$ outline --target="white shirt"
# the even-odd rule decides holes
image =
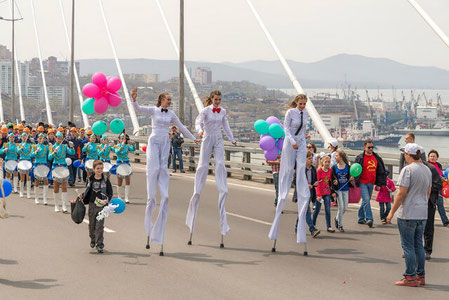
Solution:
[[[231,142],[235,142],[233,135],[230,129],[229,123],[227,117],[227,113],[225,109],[219,106],[220,112],[213,112],[213,104],[202,109],[196,120],[195,125],[196,131],[199,133],[204,132],[205,136],[210,135],[222,135],[222,128],[226,135]]]
[[[195,140],[195,138],[190,132],[180,121],[176,114],[172,110],[168,110],[168,112],[162,112],[162,108],[154,106],[150,107],[144,107],[140,106],[137,102],[133,102],[135,109],[143,113],[147,113],[152,119],[152,131],[151,135],[166,136],[164,137],[168,138],[170,124],[176,125],[179,129],[186,137],[190,139]]]
[[[296,143],[295,138],[305,138],[307,123],[308,118],[308,114],[305,109],[301,111],[298,108],[290,108],[286,113],[284,123],[284,128],[285,134],[292,144]],[[301,122],[301,112],[303,113],[303,118],[302,127],[298,135],[294,135],[300,126]]]

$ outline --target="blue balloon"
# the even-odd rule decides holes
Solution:
[[[119,205],[116,209],[115,207],[114,213],[119,214],[126,210],[126,205],[124,201],[118,198],[115,198],[110,201],[110,204],[115,205]]]
[[[81,164],[81,161],[79,160],[75,160],[73,163],[73,165],[75,168],[79,168]]]
[[[117,165],[114,165],[109,171],[110,174],[115,175],[116,175]]]
[[[447,168],[444,172],[444,177],[447,178],[448,178],[449,172],[449,168]]]
[[[3,182],[3,190],[5,194],[5,196],[4,196],[0,188],[0,197],[5,197],[5,198],[9,196],[12,192],[13,187],[10,181],[6,179],[4,179]]]

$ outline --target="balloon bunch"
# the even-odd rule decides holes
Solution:
[[[111,200],[109,204],[104,207],[102,211],[99,212],[96,218],[99,221],[109,216],[110,212],[111,213],[119,214],[126,210],[126,205],[124,201],[118,198],[115,198]]]
[[[264,150],[264,155],[266,159],[271,161],[276,160],[279,154],[281,153],[284,141],[285,133],[282,125],[278,118],[271,116],[265,120],[259,119],[254,123],[254,127],[255,131],[261,135],[260,139],[259,144],[262,150]]]
[[[449,185],[447,181],[444,181],[443,183],[442,196],[445,198],[449,198]],[[448,179],[449,173],[449,168],[446,168],[443,174],[445,179]]]
[[[100,136],[104,134],[108,129],[108,127],[107,123],[101,120],[95,122],[92,126],[92,130],[95,135]],[[120,134],[124,130],[125,126],[123,121],[119,119],[115,119],[111,122],[109,127],[112,132],[116,134]]]
[[[121,96],[116,92],[121,89],[122,83],[119,78],[111,76],[106,77],[103,73],[98,72],[92,75],[92,83],[85,84],[82,91],[85,96],[89,98],[84,101],[82,108],[83,112],[88,115],[95,113],[102,114],[106,112],[109,106],[116,107],[120,105],[121,101]]]

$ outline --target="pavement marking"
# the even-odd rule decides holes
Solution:
[[[104,227],[104,231],[108,233],[114,233],[117,232],[113,230],[106,227]],[[89,224],[89,220],[85,219],[82,221],[87,224]]]
[[[262,224],[271,226],[273,224],[271,223],[260,220],[248,217],[236,214],[227,212],[226,214],[232,216],[240,218],[251,221]]]

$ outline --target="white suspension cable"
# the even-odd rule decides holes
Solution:
[[[129,95],[125,80],[123,75],[120,63],[118,59],[114,43],[109,28],[108,22],[106,18],[102,2],[102,0],[98,0],[100,8],[104,23],[114,56],[115,62],[118,70],[126,100],[128,109],[131,119],[133,126],[133,134],[136,135],[139,133],[139,125],[135,111]]]
[[[198,94],[194,84],[191,78],[187,68],[185,64],[184,65],[184,73],[190,89],[194,98],[195,102],[198,112],[200,112],[204,107],[203,103],[200,98]],[[173,46],[178,57],[179,59],[179,49],[173,35],[163,10],[159,0],[156,0],[159,9],[166,28],[167,30]]]
[[[446,45],[448,48],[449,46],[449,39],[448,37],[442,30],[431,18],[417,2],[418,1],[412,0],[408,0],[408,1],[415,9],[420,15],[424,20],[438,36]]]
[[[48,96],[46,83],[43,65],[41,52],[37,27],[35,15],[34,2],[33,0],[30,0],[31,4],[32,17],[33,19],[35,34],[36,39],[39,58],[40,63],[41,73],[43,84],[43,85],[45,100],[47,115],[47,120],[49,124],[53,124],[52,113],[50,105]]]
[[[84,113],[82,109],[83,105],[83,98],[80,86],[78,74],[75,63],[74,74],[75,80],[77,88],[80,106],[80,108],[83,120],[84,128],[88,128],[89,127],[89,123],[88,116]],[[66,19],[65,17],[64,10],[62,2],[62,0],[59,0],[59,4],[63,21],[64,24],[64,28],[66,39],[68,46],[69,50],[71,50],[71,43],[68,32]]]
[[[260,26],[264,32],[267,38],[277,55],[298,94],[305,93],[302,87],[291,69],[277,46],[268,30],[264,24],[263,21],[253,5],[251,0],[246,0],[250,8],[257,20]],[[308,100],[306,108],[316,128],[319,132],[325,143],[329,143],[332,138],[327,128],[324,124],[312,101]]]

